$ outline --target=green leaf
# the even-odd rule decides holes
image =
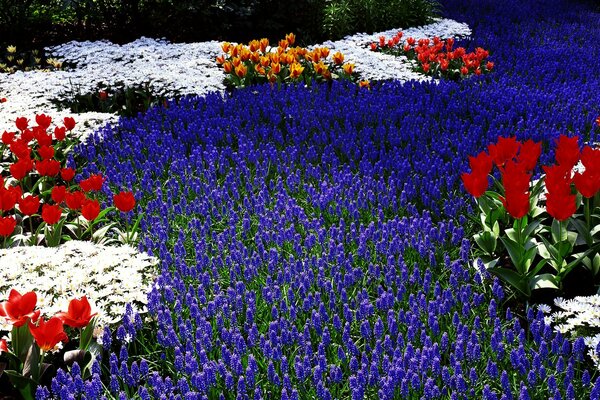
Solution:
[[[495,251],[496,247],[497,239],[494,234],[490,231],[485,231],[474,235],[474,239],[477,245],[485,252],[490,255]]]
[[[520,275],[525,275],[526,271],[523,270],[523,265],[520,263],[526,250],[518,243],[508,238],[501,237],[500,239],[504,245],[508,252],[512,262],[515,267]]]
[[[487,269],[489,272],[495,275],[505,282],[514,289],[527,298],[529,298],[531,294],[529,285],[525,277],[512,270],[505,268],[497,267]]]
[[[590,247],[593,243],[593,239],[592,235],[584,222],[578,219],[577,219],[572,218],[571,222],[579,234],[585,241],[585,243]]]
[[[36,343],[32,343],[29,348],[27,356],[24,363],[23,370],[23,376],[27,376],[31,377],[35,381],[39,381],[39,376],[40,376],[39,372],[40,350]]]
[[[567,239],[567,232],[565,224],[561,224],[561,222],[555,219],[554,218],[551,226],[551,230],[553,241],[553,242],[557,243]]]
[[[532,290],[537,289],[543,289],[548,288],[555,289],[559,289],[559,284],[555,276],[549,273],[545,273],[543,274],[537,275],[530,279],[529,283]]]
[[[529,273],[531,276],[535,276],[541,269],[546,263],[547,265],[548,260],[543,258],[543,259],[539,261],[536,265]],[[541,248],[543,248],[543,246],[538,247]]]
[[[83,350],[87,350],[88,349],[93,337],[93,333],[95,325],[96,320],[96,316],[90,320],[90,321],[86,327],[82,330],[80,340],[80,344],[79,348]]]
[[[34,400],[34,388],[37,387],[37,382],[35,382],[29,378],[23,376],[16,371],[12,370],[5,370],[4,372],[8,376],[10,381],[14,387],[18,390],[22,397],[26,400]]]
[[[531,236],[538,228],[541,222],[540,220],[535,220],[526,226],[522,234],[526,237]]]

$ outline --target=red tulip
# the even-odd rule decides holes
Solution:
[[[543,170],[546,172],[545,183],[546,189],[550,192],[556,193],[561,192],[561,193],[570,194],[571,192],[570,186],[572,181],[571,176],[571,169],[561,165],[554,165],[552,166],[543,166]]]
[[[91,314],[91,307],[85,295],[80,300],[76,299],[71,300],[69,304],[67,312],[60,312],[55,315],[66,325],[75,328],[82,328],[88,325],[90,321],[97,313]]]
[[[510,215],[515,219],[519,219],[525,216],[529,211],[530,205],[529,192],[511,191],[507,191],[504,198],[501,199],[505,208]]]
[[[62,215],[62,209],[58,205],[54,205],[44,204],[42,207],[42,215],[41,213],[42,219],[49,225],[57,224],[60,220]]]
[[[53,188],[51,192],[51,197],[54,202],[58,204],[64,201],[66,193],[66,187],[61,185],[58,185]]]
[[[15,289],[10,290],[8,301],[0,304],[0,316],[4,317],[7,321],[9,323],[16,327],[23,326],[29,318],[36,317],[39,315],[39,311],[35,312],[34,311],[37,301],[37,295],[33,292],[29,292],[22,295]]]
[[[135,206],[135,198],[131,192],[121,192],[113,196],[113,201],[116,208],[123,212],[128,212],[132,210]]]
[[[81,181],[80,184],[81,189],[86,192],[93,191],[97,191],[101,190],[103,183],[105,179],[103,178],[101,174],[93,174],[88,178],[86,179]]]
[[[29,330],[40,350],[45,351],[53,349],[60,342],[68,342],[68,337],[64,331],[63,321],[56,317],[51,317],[48,321],[44,321],[44,318],[39,318],[36,326],[30,320],[29,325]]]
[[[36,214],[39,209],[40,203],[38,196],[29,195],[18,201],[20,212],[30,216]]]
[[[44,114],[40,114],[35,116],[36,123],[41,127],[45,129],[47,129],[50,125],[52,121],[52,119],[51,117]]]
[[[523,143],[520,149],[517,159],[519,163],[523,164],[526,171],[532,171],[535,167],[537,163],[538,159],[541,154],[541,142],[534,142],[530,139]]]
[[[566,220],[574,214],[576,210],[576,196],[572,194],[568,194],[561,192],[548,192],[546,199],[546,211],[553,217],[558,221],[562,221]]]
[[[53,147],[44,145],[44,146],[39,147],[38,152],[38,153],[43,160],[51,159],[54,156],[55,152]]]
[[[9,166],[9,170],[11,174],[15,179],[20,180],[22,179],[33,169],[34,165],[32,160],[27,158],[22,158],[17,161]]]
[[[26,130],[28,126],[29,120],[24,117],[17,117],[15,121],[16,126],[20,131],[24,131]]]
[[[85,194],[83,192],[79,191],[75,191],[73,192],[67,192],[65,195],[65,200],[68,207],[73,210],[77,210],[81,209],[83,203],[86,198]]]
[[[59,174],[61,165],[59,161],[51,159],[47,160],[35,161],[35,167],[38,172],[41,176],[55,176]]]
[[[583,197],[590,198],[594,196],[600,189],[600,177],[596,174],[592,174],[591,170],[586,170],[583,174],[579,173],[576,173],[573,180],[575,184],[576,189],[581,193]]]
[[[15,205],[22,194],[20,187],[16,186],[9,186],[8,188],[0,187],[0,210],[4,211],[8,211],[12,209]]]
[[[98,201],[96,200],[92,200],[89,199],[85,200],[81,208],[81,212],[83,216],[83,217],[89,221],[93,221],[98,215],[100,211],[100,205]]]
[[[494,162],[498,166],[502,166],[509,160],[513,159],[516,155],[520,147],[521,143],[517,141],[515,137],[511,137],[507,138],[503,137],[498,137],[498,141],[497,144],[490,144],[488,147],[488,151]]]
[[[1,236],[5,238],[11,235],[14,231],[17,223],[15,218],[13,216],[3,217],[0,216],[0,236]]]
[[[475,172],[469,173],[463,173],[461,176],[465,188],[470,194],[476,198],[480,197],[484,194],[488,187],[488,176],[481,173]]]
[[[43,128],[38,126],[33,128],[33,136],[37,141],[40,146],[51,146],[52,144],[52,136],[51,134],[47,134],[46,129]]]
[[[504,168],[501,168],[502,180],[505,192],[518,192],[523,193],[529,190],[531,175],[525,171],[525,164],[517,163],[511,159],[506,163]]]
[[[592,172],[596,174],[600,173],[600,149],[594,149],[586,145],[583,149],[581,156],[581,161],[584,166],[586,171]]]
[[[66,128],[64,127],[55,127],[54,134],[57,140],[61,141],[65,139],[66,135]]]
[[[14,141],[15,133],[16,132],[10,132],[4,131],[1,139],[3,144],[8,145],[9,145]]]
[[[21,138],[14,141],[10,144],[10,150],[18,159],[25,158],[30,158],[31,154],[31,149],[28,145],[27,142]]]
[[[74,118],[70,117],[65,117],[63,121],[64,123],[65,128],[69,131],[73,130],[76,124]]]
[[[0,354],[4,352],[8,353],[9,352],[7,344],[6,339],[1,339],[0,342]]]
[[[569,169],[576,165],[579,160],[580,156],[580,151],[578,143],[578,137],[574,137],[570,138],[564,135],[560,135],[559,139],[556,142],[557,144],[555,152],[555,156],[558,164],[565,167]]]
[[[64,181],[68,182],[72,180],[74,177],[76,172],[75,171],[73,168],[63,168],[61,171],[61,177]]]

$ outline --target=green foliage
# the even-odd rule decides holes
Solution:
[[[332,39],[336,39],[355,32],[366,32],[370,33],[394,28],[416,26],[428,23],[435,17],[439,16],[440,6],[437,0],[394,0],[390,1],[380,0],[328,0],[323,10],[323,19],[322,28],[326,36]]]
[[[116,83],[113,87],[99,86],[96,91],[83,93],[78,88],[74,88],[70,97],[65,100],[54,100],[55,104],[61,109],[69,109],[72,113],[95,112],[115,113],[121,116],[132,117],[155,106],[164,105],[167,99],[167,95],[155,94],[152,90],[149,82],[133,86],[126,86],[122,83]],[[173,97],[176,93],[168,97]]]

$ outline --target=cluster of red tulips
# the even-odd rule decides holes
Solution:
[[[463,47],[454,48],[455,39],[451,38],[445,40],[435,37],[431,40],[426,38],[417,40],[411,37],[402,42],[403,33],[400,31],[391,39],[381,36],[378,43],[371,43],[370,48],[374,51],[381,51],[385,53],[405,56],[409,59],[418,61],[417,71],[432,76],[441,76],[445,78],[455,79],[469,76],[473,74],[478,75],[490,72],[494,67],[494,63],[487,60],[490,52],[479,47],[469,54]]]
[[[26,236],[30,244],[39,244],[44,239],[47,246],[56,246],[65,238],[62,234],[62,228],[65,222],[72,222],[81,229],[71,231],[76,233],[75,238],[80,239],[88,235],[93,236],[93,226],[104,222],[103,218],[109,210],[102,210],[98,198],[106,179],[100,174],[93,174],[75,184],[76,170],[65,165],[65,154],[76,142],[76,138],[70,138],[68,134],[75,128],[76,122],[71,116],[64,118],[62,126],[57,126],[50,133],[51,117],[41,114],[35,116],[36,126],[30,126],[28,118],[21,117],[16,119],[16,126],[19,132],[4,132],[1,137],[0,152],[2,159],[0,179],[0,235],[4,240],[5,247],[13,244],[18,236],[22,242]],[[135,198],[131,192],[121,192],[113,196],[114,207],[123,212],[130,212],[135,206]]]
[[[0,355],[4,356],[7,362],[3,371],[25,399],[33,398],[34,391],[51,365],[47,356],[60,350],[61,345],[69,341],[68,332],[74,336],[78,329],[79,343],[79,349],[62,352],[63,362],[70,363],[76,361],[82,362],[92,343],[95,313],[92,313],[90,304],[85,296],[80,299],[74,298],[69,303],[67,311],[60,312],[49,318],[44,318],[41,314],[41,310],[36,310],[37,296],[35,292],[29,292],[22,295],[17,290],[12,289],[9,294],[8,300],[0,304],[0,317],[12,326],[11,339],[10,343],[4,338],[0,339]],[[65,332],[65,326],[75,330]]]

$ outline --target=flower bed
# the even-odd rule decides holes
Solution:
[[[496,73],[459,82],[413,83],[384,82],[367,91],[345,82],[329,86],[271,88],[268,84],[235,91],[228,98],[218,94],[180,101],[99,131],[95,140],[77,149],[79,156],[91,162],[81,171],[84,177],[102,172],[110,186],[136,189],[143,210],[141,248],[161,260],[160,273],[148,298],[148,313],[156,320],[140,330],[128,317],[112,343],[104,342],[103,370],[83,386],[79,369],[59,373],[50,389],[39,389],[39,397],[100,396],[102,382],[113,397],[219,398],[346,399],[394,398],[493,399],[600,398],[600,382],[583,340],[569,340],[546,324],[542,311],[510,308],[504,287],[484,270],[472,270],[470,232],[467,215],[473,212],[472,199],[461,190],[460,173],[468,169],[468,155],[476,154],[501,134],[541,143],[540,163],[549,164],[555,159],[551,145],[561,134],[578,135],[594,143],[600,131],[594,122],[600,112],[597,100],[599,65],[573,63],[567,74],[559,60],[573,59],[584,49],[597,49],[600,31],[590,28],[595,20],[584,4],[553,0],[540,10],[534,2],[510,2],[502,5],[449,1],[447,6],[474,24],[477,44],[494,51]],[[560,43],[566,32],[579,40],[564,46],[547,46],[547,42]],[[556,15],[565,23],[557,28]],[[543,60],[544,68],[531,72]]]

